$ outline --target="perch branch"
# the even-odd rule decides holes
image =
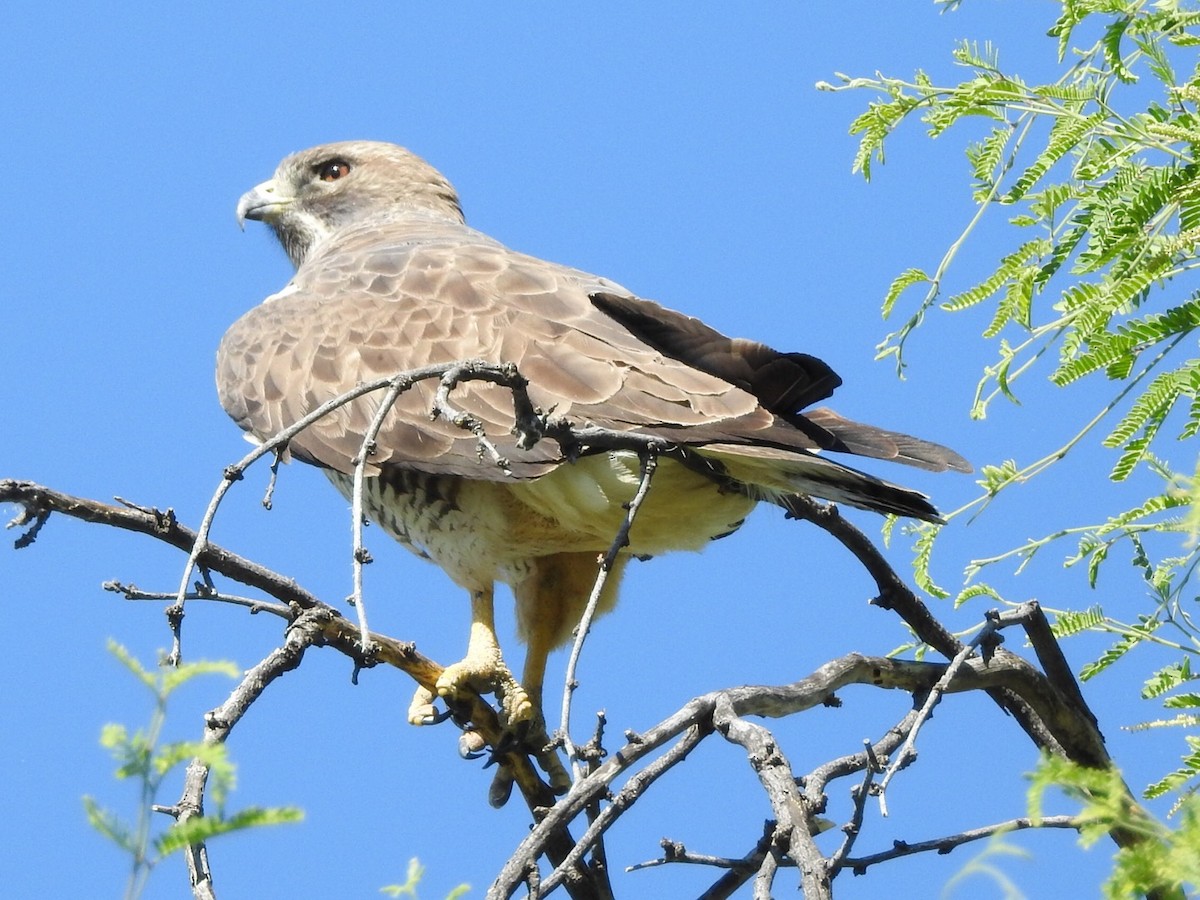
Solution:
[[[1021,817],[930,840],[918,842],[895,841],[892,849],[858,858],[848,858],[844,863],[856,874],[863,874],[868,867],[893,859],[929,851],[945,854],[964,844],[1014,831],[1036,828],[1079,829],[1080,823],[1074,816],[1045,816],[1037,820]],[[665,850],[663,857],[629,867],[630,871],[670,864],[684,864],[703,865],[731,870],[727,878],[758,867],[768,851],[775,823],[767,822],[767,836],[744,858],[731,858],[692,853],[677,842],[665,840],[661,843]],[[715,900],[729,896],[731,892],[714,886],[702,896],[702,900]],[[782,860],[780,866],[795,867],[796,861]],[[740,886],[746,878],[743,874],[733,887]]]
[[[717,729],[718,702],[725,717],[764,716],[778,719],[828,702],[838,690],[852,684],[864,684],[916,693],[927,692],[946,671],[946,664],[895,660],[851,654],[824,665],[803,680],[784,686],[743,686],[700,696],[646,732],[629,736],[627,743],[593,771],[575,783],[569,793],[548,810],[510,858],[486,894],[490,900],[509,897],[520,887],[530,866],[540,857],[547,835],[565,827],[591,804],[606,797],[615,781],[671,743],[672,748],[635,773],[596,821],[602,827],[637,801],[650,781],[689,752],[700,739]],[[1023,698],[1041,717],[1052,718],[1066,714],[1060,698],[1037,671],[1002,660],[986,665],[979,659],[968,659],[947,686],[947,692],[1004,688]],[[544,891],[558,883],[557,871],[541,880]],[[580,840],[581,845],[590,839],[591,828]]]
[[[361,654],[361,638],[356,625],[291,580],[207,540],[204,551],[196,558],[199,565],[275,597],[290,607],[293,603],[298,610],[320,610],[330,615],[323,623],[322,643],[343,653],[360,666],[385,664],[402,670],[420,684],[432,689],[444,668],[415,650],[413,645],[372,631],[369,638],[377,653],[369,661]],[[23,521],[43,520],[56,512],[84,521],[111,526],[151,536],[187,553],[196,545],[197,533],[179,523],[172,512],[113,505],[68,495],[28,481],[0,480],[0,503],[13,503],[23,507]],[[497,760],[510,767],[527,805],[534,814],[554,804],[555,797],[526,755],[514,748],[497,753]],[[502,746],[503,729],[493,709],[476,694],[457,713],[463,720],[470,720],[493,747]],[[547,854],[554,863],[565,857],[575,843],[565,828],[554,835],[547,845]],[[567,882],[573,896],[582,898],[597,896],[588,889],[586,873],[573,872]],[[264,607],[264,611],[280,613],[277,603]],[[202,599],[219,599],[204,593],[196,593],[191,596]],[[177,594],[165,595],[175,600]]]

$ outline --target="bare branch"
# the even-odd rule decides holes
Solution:
[[[921,640],[949,659],[954,658],[965,646],[931,614],[928,609],[898,575],[874,545],[859,529],[842,517],[835,507],[819,504],[807,498],[792,495],[783,504],[790,515],[812,522],[833,536],[855,556],[875,581],[879,593],[874,602],[883,608],[896,611]],[[1059,695],[1053,703],[1062,714],[1052,719],[1044,719],[1028,703],[1026,698],[1001,688],[987,691],[993,700],[1016,719],[1037,747],[1091,765],[1105,766],[1111,763],[1100,734],[1090,713],[1082,719],[1076,714],[1075,705],[1082,697],[1075,686],[1066,690],[1066,695],[1074,695],[1078,700]],[[1029,662],[1002,649],[996,652],[996,658],[1009,665],[1027,668],[1031,677],[1043,678]],[[1075,684],[1068,667],[1064,670],[1068,681]],[[1046,682],[1050,690],[1057,693],[1056,683]]]
[[[363,567],[372,560],[363,543],[363,530],[366,514],[364,509],[365,491],[365,473],[369,458],[375,451],[375,441],[384,420],[399,396],[414,383],[402,376],[393,379],[380,403],[372,420],[362,439],[358,453],[354,461],[351,522],[352,542],[352,592],[350,601],[355,609],[360,632],[363,653],[368,656],[372,653],[363,588]]]
[[[915,743],[919,731],[932,715],[933,710],[940,701],[948,685],[958,671],[975,652],[977,648],[985,648],[984,659],[990,658],[999,642],[997,631],[1002,626],[997,613],[989,612],[986,616],[985,624],[972,641],[964,646],[957,652],[944,673],[929,691],[910,727],[902,745],[877,787],[881,814],[887,817],[886,792],[891,781],[898,772],[907,766],[916,758]]]
[[[896,841],[892,849],[864,857],[847,859],[844,864],[857,875],[865,872],[868,867],[888,860],[923,852],[935,851],[940,854],[948,853],[960,845],[1004,833],[1032,828],[1063,828],[1078,829],[1079,824],[1074,816],[1048,816],[1035,820],[1024,817],[1016,818],[1004,822],[969,830],[937,839],[913,843]]]
[[[267,612],[291,621],[294,616],[293,610],[286,605],[255,598],[226,594],[213,590],[206,589],[190,592],[186,597],[190,600],[210,600],[248,608],[252,614]],[[116,581],[109,581],[102,584],[104,590],[122,594],[127,600],[160,601],[173,600],[177,596],[175,593],[144,591],[135,586]]]
[[[1021,817],[930,840],[918,842],[897,841],[890,850],[858,858],[847,858],[844,864],[856,874],[864,874],[867,868],[889,860],[929,851],[946,854],[961,845],[1013,831],[1039,828],[1078,829],[1081,825],[1074,816],[1045,816],[1037,820]],[[742,858],[721,857],[689,852],[679,842],[663,840],[664,856],[629,867],[629,871],[675,863],[712,866],[732,870],[724,879],[738,879],[734,889],[746,880],[745,872],[757,870],[767,854],[776,823],[768,822],[765,835],[753,851]],[[702,896],[702,900],[715,900],[729,896],[733,891],[720,889],[715,885]],[[780,867],[796,867],[795,860],[786,859],[779,862]]]
[[[618,531],[605,555],[601,558],[597,575],[580,621],[575,629],[575,638],[571,648],[566,669],[561,707],[559,734],[571,765],[576,781],[582,776],[577,750],[570,736],[570,722],[571,700],[578,685],[576,673],[580,655],[609,575],[617,561],[620,553],[629,543],[630,530],[648,493],[653,475],[657,466],[657,448],[648,448],[640,454],[641,472],[639,484],[634,496],[627,506],[626,514]]]
[[[832,900],[832,891],[823,856],[813,841],[814,831],[790,764],[767,729],[738,716],[728,694],[717,698],[713,711],[713,721],[717,731],[730,741],[742,745],[770,801],[775,817],[776,826],[769,852],[764,856],[755,880],[754,893],[755,900],[768,900],[773,894],[773,879],[782,855],[797,861],[802,873],[802,889],[806,900]]]
[[[547,835],[561,831],[593,802],[604,799],[617,779],[632,771],[629,780],[595,822],[604,828],[640,796],[645,786],[678,762],[703,738],[717,729],[717,724],[748,716],[783,717],[829,702],[838,690],[855,683],[916,693],[927,692],[946,671],[946,664],[904,661],[850,654],[822,666],[807,678],[784,686],[742,686],[700,696],[646,732],[628,736],[628,742],[601,765],[575,783],[569,793],[550,808],[510,858],[487,893],[489,900],[509,897],[523,883],[530,864],[540,857]],[[990,666],[975,658],[966,661],[946,687],[947,692],[1004,688],[1014,692],[1047,718],[1059,715],[1061,701],[1039,673],[1026,666],[995,660]],[[807,814],[798,817],[787,799],[784,804],[792,818],[793,832],[788,839],[795,840],[795,823],[800,820],[807,829]],[[580,858],[595,835],[590,827],[575,850]],[[559,882],[557,871],[542,881],[542,888],[547,891]],[[655,757],[655,753],[672,741],[671,749]],[[635,772],[636,766],[649,759],[645,767]]]
[[[593,820],[570,853],[541,884],[544,891],[548,892],[564,881],[570,866],[579,864],[583,857],[620,816],[663,774],[671,768],[682,762],[707,734],[698,726],[693,726],[685,731],[679,741],[666,752],[631,778],[622,790],[613,795],[610,803]],[[536,860],[542,853],[538,851],[528,855],[529,864],[536,866]],[[517,858],[516,853],[504,867],[507,872]],[[563,803],[561,799],[555,808]],[[489,891],[489,897],[494,895]]]
[[[1102,737],[1037,604],[993,615],[975,640],[965,645],[941,625],[869,540],[831,508],[797,496],[782,501],[789,514],[815,523],[845,545],[877,582],[876,604],[901,616],[922,640],[948,657],[948,664],[886,660],[854,654],[832,661],[793,685],[739,687],[704,695],[628,743],[604,763],[599,730],[591,744],[576,748],[569,734],[571,703],[582,648],[608,574],[624,548],[660,456],[671,458],[730,488],[740,489],[709,461],[690,450],[640,435],[549,419],[534,408],[516,367],[469,361],[421,369],[362,385],[330,401],[228,468],[195,533],[177,524],[172,513],[131,506],[122,509],[73,498],[24,482],[0,482],[0,499],[21,503],[23,511],[14,524],[33,525],[20,540],[30,544],[52,511],[143,532],[186,550],[190,556],[176,594],[153,594],[112,582],[108,587],[135,599],[170,599],[174,660],[181,656],[179,635],[185,599],[211,599],[269,611],[292,621],[285,644],[263,662],[262,687],[298,663],[308,645],[331,645],[365,668],[381,663],[401,668],[425,688],[433,688],[442,668],[409,645],[369,631],[363,600],[362,566],[370,560],[362,541],[366,491],[375,439],[398,396],[422,379],[440,379],[432,413],[476,434],[481,454],[507,471],[508,463],[472,416],[454,407],[450,393],[463,381],[484,380],[510,388],[519,447],[529,448],[545,436],[557,442],[564,459],[601,450],[637,451],[642,461],[641,479],[621,527],[603,559],[568,662],[559,734],[574,768],[576,783],[558,803],[524,751],[510,745],[492,708],[476,695],[452,709],[457,721],[471,723],[521,789],[537,823],[491,887],[488,897],[508,897],[524,883],[538,897],[563,885],[575,897],[609,896],[602,836],[657,780],[714,731],[745,749],[775,814],[767,835],[705,894],[721,897],[753,877],[756,897],[771,896],[779,869],[798,865],[805,897],[830,897],[832,879],[845,867],[871,866],[885,856],[850,858],[880,759],[896,755],[877,789],[882,802],[890,779],[913,758],[917,734],[944,693],[982,689],[1016,718],[1037,746],[1093,766],[1109,764]],[[276,466],[295,435],[337,407],[379,390],[385,391],[362,440],[353,470],[354,588],[357,627],[291,581],[221,549],[209,540],[216,510],[229,487],[254,461],[271,452]],[[784,717],[832,700],[835,691],[852,683],[904,690],[924,701],[874,745],[820,767],[799,783],[770,731],[746,716]],[[829,780],[862,772],[841,846],[826,860],[814,842]],[[999,646],[999,628],[1023,625],[1047,674]],[[225,595],[210,583],[210,569],[252,585],[283,601],[279,604]],[[201,815],[205,772],[189,772],[187,791],[173,815]],[[190,861],[195,885],[212,885],[205,849],[199,846]],[[223,733],[215,720],[206,725],[205,740],[222,740],[246,708],[239,707]],[[977,839],[974,832],[965,832],[908,852]],[[585,811],[589,822],[578,842],[571,838],[568,827]],[[538,863],[544,855],[554,867],[543,879]],[[189,591],[195,569],[205,577]]]
[[[842,843],[834,853],[825,863],[831,880],[839,872],[860,833],[865,814],[866,802],[871,793],[875,775],[882,771],[880,760],[870,740],[865,740],[863,775],[862,781],[851,789],[851,797],[853,802],[851,820],[841,827],[845,837]]]

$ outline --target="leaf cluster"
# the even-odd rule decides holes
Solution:
[[[1108,670],[1134,648],[1155,648],[1174,657],[1143,686],[1146,700],[1165,699],[1175,717],[1144,726],[1170,725],[1195,731],[1200,719],[1190,711],[1197,695],[1183,689],[1200,648],[1192,575],[1200,561],[1200,497],[1192,472],[1198,452],[1187,445],[1200,431],[1200,356],[1194,351],[1200,320],[1200,157],[1200,7],[1184,0],[1063,0],[1049,34],[1062,75],[1050,83],[1033,83],[1005,70],[997,47],[964,41],[952,55],[964,77],[942,83],[920,70],[912,77],[847,78],[831,90],[867,90],[876,95],[850,127],[860,140],[852,167],[868,179],[884,158],[885,146],[902,125],[918,121],[931,139],[967,128],[965,148],[975,213],[935,267],[909,267],[894,279],[882,302],[887,317],[915,292],[919,298],[905,321],[879,344],[879,355],[904,370],[906,344],[931,313],[984,316],[980,331],[998,347],[995,361],[982,369],[970,415],[983,419],[996,399],[1019,402],[1018,379],[1037,370],[1056,388],[1077,392],[1089,404],[1102,397],[1099,408],[1083,409],[1069,440],[1032,462],[1006,461],[982,465],[979,497],[957,513],[984,510],[998,494],[1033,480],[1068,456],[1087,437],[1112,453],[1105,478],[1079,488],[1099,496],[1104,482],[1152,486],[1132,505],[1126,499],[1100,523],[1058,522],[1046,535],[970,563],[958,592],[938,586],[929,572],[938,530],[919,529],[914,562],[918,583],[933,596],[1006,602],[994,586],[975,580],[988,566],[1009,561],[1019,571],[1044,549],[1072,543],[1062,562],[1082,573],[1093,590],[1113,557],[1129,562],[1144,588],[1148,608],[1115,616],[1098,601],[1078,610],[1059,610],[1055,627],[1060,638],[1091,631],[1111,634],[1116,640],[1080,671],[1085,680]],[[1010,241],[984,278],[945,294],[952,266],[985,216],[1005,218]],[[1200,774],[1200,739],[1189,733],[1182,767],[1147,788],[1150,797],[1175,791],[1182,799]]]
[[[417,900],[418,896],[417,889],[425,873],[425,868],[416,857],[409,860],[405,883],[390,885],[381,888],[381,893],[391,897],[406,897]],[[450,891],[446,896],[446,900],[456,900],[469,892],[469,885],[461,884]]]
[[[1030,778],[1028,801],[1030,817],[1040,819],[1047,792],[1056,788],[1082,805],[1077,818],[1082,846],[1090,847],[1116,829],[1138,834],[1147,839],[1120,848],[1114,858],[1114,867],[1104,887],[1106,898],[1122,898],[1145,895],[1157,891],[1177,891],[1200,886],[1200,798],[1189,797],[1181,803],[1174,829],[1169,828],[1147,817],[1143,811],[1129,806],[1120,773],[1114,769],[1095,769],[1082,766],[1061,757],[1046,755]]]
[[[130,872],[125,898],[139,897],[150,873],[163,858],[189,845],[220,835],[259,826],[299,821],[303,814],[293,807],[249,807],[227,816],[223,807],[235,783],[235,768],[224,744],[193,741],[161,742],[160,737],[166,718],[168,700],[174,692],[200,675],[221,674],[235,679],[240,673],[235,664],[225,661],[198,661],[150,671],[123,646],[110,639],[108,649],[153,697],[154,706],[148,726],[132,731],[122,724],[108,723],[102,729],[100,743],[117,760],[116,778],[137,784],[139,800],[133,822],[89,796],[82,798],[89,824],[130,857]],[[215,812],[155,828],[155,801],[165,780],[180,767],[198,759],[209,768],[207,791]],[[166,816],[158,820],[171,822]]]

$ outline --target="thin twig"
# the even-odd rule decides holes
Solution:
[[[246,673],[241,681],[221,706],[207,714],[202,739],[204,745],[222,744],[253,703],[274,680],[299,665],[307,648],[321,641],[326,618],[322,611],[309,610],[302,613],[288,630],[284,643]],[[183,794],[175,806],[165,810],[181,824],[204,815],[204,797],[209,765],[196,756],[187,766]],[[194,897],[198,900],[210,900],[216,896],[212,884],[212,872],[205,843],[201,841],[188,846],[184,854],[188,868]]]
[[[602,809],[576,843],[570,854],[542,881],[542,889],[548,893],[564,880],[570,868],[580,863],[586,853],[615,822],[662,774],[683,761],[709,732],[697,726],[693,726],[685,730],[681,738],[670,749],[629,779],[628,783],[613,797],[611,803]]]
[[[736,892],[755,872],[763,859],[770,851],[774,833],[774,822],[769,820],[765,823],[763,834],[752,851],[745,856],[745,867],[735,868],[725,874],[699,896],[698,900],[726,900]]]
[[[837,849],[826,861],[826,869],[831,880],[839,872],[860,833],[864,818],[867,800],[870,795],[875,775],[882,771],[878,758],[871,741],[868,739],[863,742],[865,746],[863,754],[867,764],[863,766],[863,777],[860,783],[854,786],[851,791],[852,805],[852,813],[850,821],[841,828],[845,836]]]
[[[822,764],[803,779],[805,798],[808,808],[816,812],[825,811],[827,801],[826,793],[829,782],[859,772],[866,773],[862,782],[851,790],[853,806],[851,820],[840,829],[846,836],[840,846],[826,862],[830,880],[837,876],[859,835],[874,775],[883,772],[885,762],[902,743],[909,733],[919,714],[919,709],[910,709],[902,720],[888,730],[881,739],[873,744],[866,740],[864,750]]]
[[[858,875],[864,874],[868,867],[888,860],[923,852],[935,851],[940,854],[944,854],[963,844],[991,837],[997,834],[1032,828],[1065,828],[1078,829],[1080,823],[1074,816],[1047,816],[1036,820],[1022,817],[991,825],[965,831],[933,840],[914,842],[895,841],[892,849],[862,857],[845,859],[845,866]]]
[[[664,851],[662,857],[627,866],[625,872],[632,872],[672,864],[688,864],[730,869],[744,869],[752,866],[757,867],[760,857],[752,853],[740,858],[723,857],[706,854],[698,854],[690,851],[680,842],[664,838],[660,843]],[[768,843],[774,831],[774,823],[769,821],[767,837]]]
[[[351,602],[354,607],[360,631],[363,655],[370,657],[369,631],[363,587],[363,567],[372,560],[363,543],[363,528],[365,517],[365,475],[369,457],[375,452],[375,441],[384,420],[399,396],[415,384],[405,376],[396,376],[390,383],[361,441],[358,453],[354,460],[351,500],[352,506],[352,589]]]
[[[575,636],[567,664],[561,707],[559,733],[576,781],[582,774],[577,750],[570,736],[570,717],[572,696],[578,685],[576,673],[580,655],[609,575],[620,554],[629,543],[629,534],[638,513],[648,493],[653,475],[657,466],[657,454],[654,448],[648,448],[640,454],[641,472],[638,487],[633,498],[626,506],[626,514],[607,552],[601,559],[598,572],[582,616],[575,630]]]
[[[285,604],[268,601],[258,598],[244,597],[207,589],[188,593],[186,600],[210,600],[248,608],[252,613],[265,612],[290,620],[295,616],[293,610]],[[150,601],[162,601],[175,599],[178,594],[165,592],[145,591],[138,588],[134,585],[128,585],[118,581],[109,581],[102,584],[104,590],[122,594],[127,600]]]
[[[947,688],[959,670],[975,650],[975,641],[962,649],[950,662],[941,678],[931,688],[925,698],[899,750],[890,764],[876,788],[881,816],[888,817],[886,797],[887,789],[895,775],[914,761],[916,757],[915,744],[917,736],[922,726],[932,715],[933,709],[940,701]]]

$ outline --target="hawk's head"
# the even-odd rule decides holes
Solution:
[[[273,230],[297,268],[312,249],[333,232],[358,223],[418,210],[463,221],[456,192],[446,179],[424,160],[396,144],[368,141],[349,141],[322,145],[290,155],[280,163],[273,177],[241,196],[237,208],[239,225],[246,219],[265,221]]]

